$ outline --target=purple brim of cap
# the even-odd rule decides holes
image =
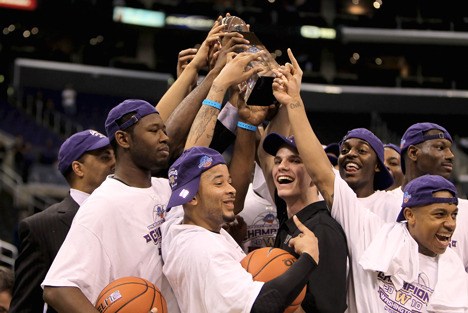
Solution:
[[[385,143],[384,148],[388,148],[387,147],[392,149],[396,151],[399,154],[401,154],[401,150],[397,145],[390,143],[387,144],[386,145]]]
[[[60,172],[65,175],[69,170],[73,161],[78,160],[81,156],[87,152],[100,149],[109,146],[110,142],[109,142],[108,138],[94,130],[86,130],[74,134],[67,139],[61,146],[59,150],[58,157],[58,162],[57,167]]]
[[[455,186],[448,180],[441,176],[427,174],[411,180],[405,187],[402,204],[400,212],[397,218],[397,222],[405,221],[404,212],[405,207],[417,207],[427,205],[434,203],[439,203],[458,204],[457,191]],[[453,197],[434,197],[434,193],[439,192],[440,191],[447,191],[451,193]]]
[[[87,151],[91,151],[100,149],[105,147],[109,145],[110,143],[108,138],[106,137],[104,138],[102,138],[97,142],[91,146],[89,148]]]
[[[277,151],[283,146],[285,145],[291,148],[297,149],[293,136],[287,137],[284,136],[278,133],[272,132],[266,136],[263,142],[263,146],[264,151],[273,156],[276,156]]]
[[[200,180],[200,176],[196,176],[193,180],[178,188],[172,191],[172,192],[171,196],[167,205],[168,210],[173,207],[181,205],[186,203],[190,201],[196,194],[199,188]]]

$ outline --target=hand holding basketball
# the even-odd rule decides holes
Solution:
[[[252,251],[241,261],[241,265],[252,275],[253,280],[258,281],[267,282],[285,273],[297,260],[295,257],[285,250],[279,248],[263,247]],[[286,309],[283,313],[294,313],[300,306],[305,297],[306,291],[306,285],[296,298]]]
[[[139,277],[130,276],[117,279],[107,285],[101,292],[97,299],[95,307],[99,312],[106,313],[113,313],[117,312],[122,313],[167,313],[167,309],[166,302],[159,289],[159,288],[149,281]]]
[[[296,225],[301,232],[302,233],[293,238],[289,242],[289,246],[294,247],[296,253],[301,254],[305,252],[309,254],[313,258],[318,265],[319,261],[319,253],[318,240],[313,232],[301,223],[295,214],[293,218]]]

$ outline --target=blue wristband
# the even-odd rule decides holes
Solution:
[[[237,124],[238,127],[241,128],[251,131],[255,132],[257,130],[257,126],[252,125],[242,122],[239,121]]]
[[[215,108],[219,110],[221,110],[222,105],[219,103],[218,102],[207,99],[204,99],[202,103],[203,105],[207,105]]]

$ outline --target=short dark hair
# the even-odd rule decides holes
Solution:
[[[14,274],[12,270],[6,267],[2,266],[0,266],[0,292],[6,291],[10,293],[11,294],[13,294],[14,280]]]

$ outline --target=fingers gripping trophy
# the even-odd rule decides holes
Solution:
[[[260,73],[255,74],[246,81],[240,84],[239,87],[243,91],[245,88],[244,99],[248,104],[263,105],[269,105],[273,102],[268,103],[268,101],[274,101],[274,97],[261,97],[261,101],[256,94],[257,89],[261,89],[263,93],[272,94],[272,90],[268,87],[271,86],[274,77],[273,70],[279,67],[279,65],[275,60],[273,56],[259,39],[254,32],[250,31],[250,26],[242,19],[236,16],[227,16],[222,19],[222,24],[226,26],[226,31],[231,32],[238,32],[242,34],[244,38],[250,41],[248,48],[243,51],[254,53],[262,50],[266,52],[262,58],[251,62],[246,69],[247,70],[255,65],[259,63],[264,68]],[[255,96],[255,101],[252,95],[252,98],[250,102],[249,99],[253,92]],[[257,103],[260,102],[267,101],[263,103]],[[266,85],[268,88],[264,89]]]

